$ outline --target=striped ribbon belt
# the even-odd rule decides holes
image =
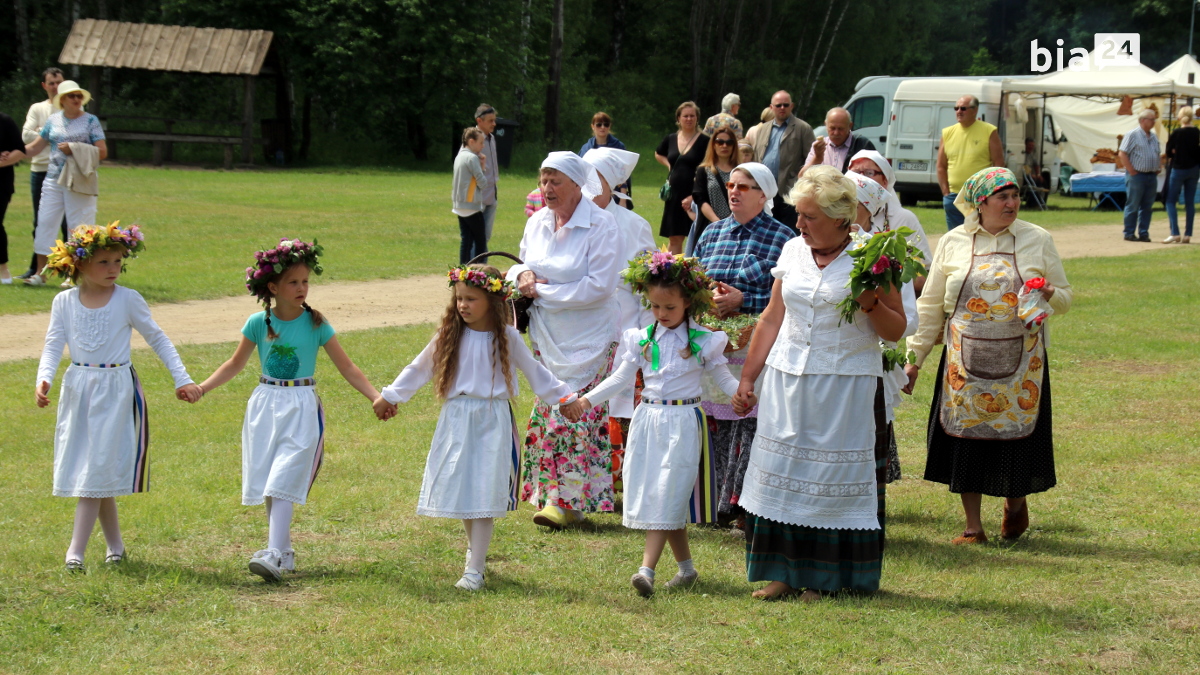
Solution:
[[[87,363],[71,362],[76,366],[91,368],[98,368],[109,369],[125,367],[130,364],[89,364]]]
[[[260,376],[260,383],[274,386],[287,387],[292,387],[315,386],[316,382],[315,378],[306,378],[291,380],[280,380],[268,378],[264,376]]]
[[[700,396],[695,398],[670,400],[660,399],[642,398],[641,402],[655,405],[678,406],[687,406],[699,404],[701,400]]]

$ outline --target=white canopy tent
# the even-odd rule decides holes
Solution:
[[[1182,85],[1195,85],[1200,86],[1200,63],[1190,55],[1185,54],[1171,64],[1159,71],[1160,75],[1169,78]]]
[[[1061,159],[1079,171],[1091,171],[1091,158],[1098,148],[1117,149],[1117,137],[1137,127],[1137,115],[1153,101],[1167,118],[1173,115],[1172,99],[1180,97],[1200,97],[1200,87],[1178,81],[1141,64],[1096,68],[1094,53],[1088,55],[1089,71],[1064,70],[1029,79],[1007,79],[1002,82],[1004,92],[1017,94],[1026,100],[1043,100],[1048,114],[1052,116],[1059,133],[1068,140],[1059,146]],[[1134,98],[1133,115],[1117,115],[1121,99],[1127,95]],[[1160,122],[1155,128],[1161,142],[1165,142],[1166,134]]]

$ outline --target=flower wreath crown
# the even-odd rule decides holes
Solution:
[[[645,294],[650,282],[654,280],[663,280],[674,283],[679,283],[691,305],[690,309],[692,316],[698,316],[714,308],[712,287],[712,282],[698,258],[686,258],[681,254],[671,254],[666,248],[658,250],[648,250],[629,261],[629,266],[622,272],[622,276],[638,294],[642,295],[642,304],[649,308],[649,302]]]
[[[453,287],[455,283],[461,282],[481,289],[487,292],[498,294],[505,300],[511,299],[517,295],[514,284],[500,277],[490,274],[480,269],[464,266],[458,266],[449,268],[447,275],[449,287]]]
[[[254,254],[255,262],[253,266],[246,268],[245,284],[249,293],[257,297],[260,302],[266,302],[271,296],[268,284],[274,275],[282,273],[294,264],[303,263],[318,276],[324,271],[318,258],[323,254],[323,247],[314,240],[311,244],[298,239],[282,238],[275,248],[259,251]]]
[[[81,262],[93,256],[97,250],[107,249],[116,246],[123,247],[123,257],[134,257],[145,248],[143,236],[138,224],[125,229],[119,227],[120,220],[106,226],[88,225],[80,225],[72,231],[66,242],[58,240],[49,255],[44,271],[68,278]]]

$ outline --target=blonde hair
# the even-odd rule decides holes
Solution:
[[[475,140],[482,138],[485,136],[484,132],[477,127],[468,127],[463,130],[462,139],[462,145],[465,147],[468,141]]]
[[[760,116],[760,121],[764,123],[768,122],[774,118],[773,110],[771,106],[767,106],[762,112]]]
[[[1194,118],[1193,108],[1190,106],[1184,106],[1179,110],[1178,117],[1180,124],[1188,124],[1192,122]]]
[[[802,199],[813,198],[825,215],[833,219],[843,221],[847,226],[857,217],[857,189],[853,181],[845,177],[836,168],[826,165],[811,166],[796,182],[785,201],[793,205]]]
[[[678,106],[675,112],[675,120],[679,126],[684,109],[691,108],[695,111],[698,125],[699,123],[699,119],[701,114],[699,106],[695,103],[691,101],[685,101]]]

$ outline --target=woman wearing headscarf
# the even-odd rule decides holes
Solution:
[[[1039,303],[1061,315],[1070,309],[1073,294],[1052,238],[1045,229],[1017,218],[1021,196],[1016,178],[1009,169],[993,167],[979,171],[966,181],[955,203],[966,216],[966,224],[947,233],[939,241],[918,306],[920,326],[907,343],[917,361],[907,366],[909,393],[939,335],[945,345],[936,377],[928,425],[928,454],[924,479],[948,485],[951,492],[960,494],[966,518],[965,532],[953,540],[956,545],[987,542],[980,514],[982,494],[1005,498],[1000,536],[1009,540],[1019,538],[1029,525],[1027,495],[1046,491],[1056,484],[1053,450],[1050,379],[1045,348],[1047,327],[1021,319],[1018,294],[1026,283],[1044,278]]]
[[[769,211],[778,190],[773,173],[763,163],[743,163],[732,170],[727,186],[731,215],[707,227],[697,243],[694,253],[716,284],[714,295],[717,314],[723,318],[737,313],[758,315],[765,309],[771,296],[772,271],[787,242],[796,236],[795,231],[772,218]],[[756,430],[756,412],[752,409],[743,418],[734,413],[730,400],[709,376],[702,380],[703,391],[702,404],[709,422],[711,457],[719,492],[718,515],[726,521],[741,516],[740,498],[751,446]],[[739,378],[749,345],[740,345],[739,350],[728,354],[730,371]]]
[[[698,122],[700,111],[695,103],[687,101],[678,106],[675,117],[679,130],[664,137],[655,152],[655,159],[669,169],[668,181],[670,193],[665,200],[659,235],[668,238],[670,252],[681,253],[692,224],[689,208],[684,207],[684,200],[691,201],[696,170],[707,150],[709,138],[701,132]]]
[[[906,238],[908,242],[922,251],[927,266],[932,257],[932,250],[927,236],[916,215],[911,211],[903,207],[894,189],[895,181],[894,171],[889,161],[875,150],[862,150],[852,156],[849,165],[850,170],[873,180],[887,190],[888,199],[880,215],[876,217],[877,225],[876,229],[884,231],[908,227],[914,232]],[[914,289],[918,296],[921,292],[925,281],[923,276],[914,279]]]
[[[91,94],[72,81],[64,81],[59,86],[52,103],[57,112],[50,116],[38,139],[24,147],[23,156],[33,157],[47,147],[51,147],[50,164],[43,187],[34,239],[37,272],[24,281],[30,285],[43,286],[47,279],[41,274],[65,215],[68,231],[82,224],[94,224],[98,200],[97,167],[107,155],[105,136],[98,118],[83,109],[91,99]]]
[[[789,241],[772,273],[775,279],[769,304],[758,323],[741,376],[738,397],[753,402],[757,385],[761,391],[758,426],[740,501],[747,515],[747,563],[749,580],[771,582],[752,595],[762,599],[779,599],[803,591],[801,599],[809,602],[842,590],[873,591],[879,588],[884,540],[884,468],[887,456],[876,429],[887,424],[879,413],[881,365],[879,339],[899,340],[906,323],[899,289],[865,291],[856,298],[860,308],[852,321],[843,321],[837,304],[846,298],[854,260],[845,252],[855,243],[850,234],[857,210],[856,186],[834,167],[815,166],[797,181],[788,198],[797,210],[800,238]]]
[[[657,249],[650,224],[638,214],[620,204],[618,200],[628,201],[628,196],[613,190],[612,186],[621,185],[632,173],[639,159],[638,153],[610,148],[597,148],[586,151],[582,159],[595,169],[600,179],[601,191],[592,201],[613,216],[618,231],[617,244],[617,262],[622,269],[642,251]],[[609,399],[610,437],[612,448],[612,470],[615,494],[621,491],[621,469],[623,462],[623,442],[635,405],[635,388],[631,386],[628,390]],[[618,310],[618,336],[632,328],[644,328],[654,322],[654,316],[642,304],[639,297],[625,280],[618,282],[616,294]]]
[[[616,345],[618,311],[615,296],[619,268],[619,232],[612,216],[590,200],[602,192],[602,184],[594,168],[572,152],[553,152],[542,162],[539,184],[545,206],[528,219],[519,248],[523,264],[512,266],[507,275],[523,296],[535,299],[529,311],[529,334],[535,355],[553,374],[576,391],[590,390],[610,372]],[[569,423],[553,409],[557,402],[538,399],[531,414],[522,466],[521,498],[540,507],[533,522],[556,529],[583,520],[583,513],[614,510],[607,402],[586,412],[578,423]]]
[[[890,484],[902,477],[894,428],[895,407],[902,402],[901,391],[907,384],[907,375],[899,364],[889,371],[887,361],[883,359],[884,374],[882,378],[883,396],[875,401],[877,405],[883,405],[882,413],[886,420],[886,427],[875,429],[887,449],[887,462],[885,472],[885,482]],[[858,204],[855,225],[861,232],[871,235],[888,230],[886,215],[889,195],[882,185],[874,180],[853,171],[849,171],[844,175],[855,183]],[[906,327],[902,337],[906,338],[916,332],[918,321],[914,283],[910,281],[903,286],[901,292],[906,322]],[[886,350],[898,348],[896,341],[881,340],[881,347]],[[881,411],[876,410],[877,417]]]

